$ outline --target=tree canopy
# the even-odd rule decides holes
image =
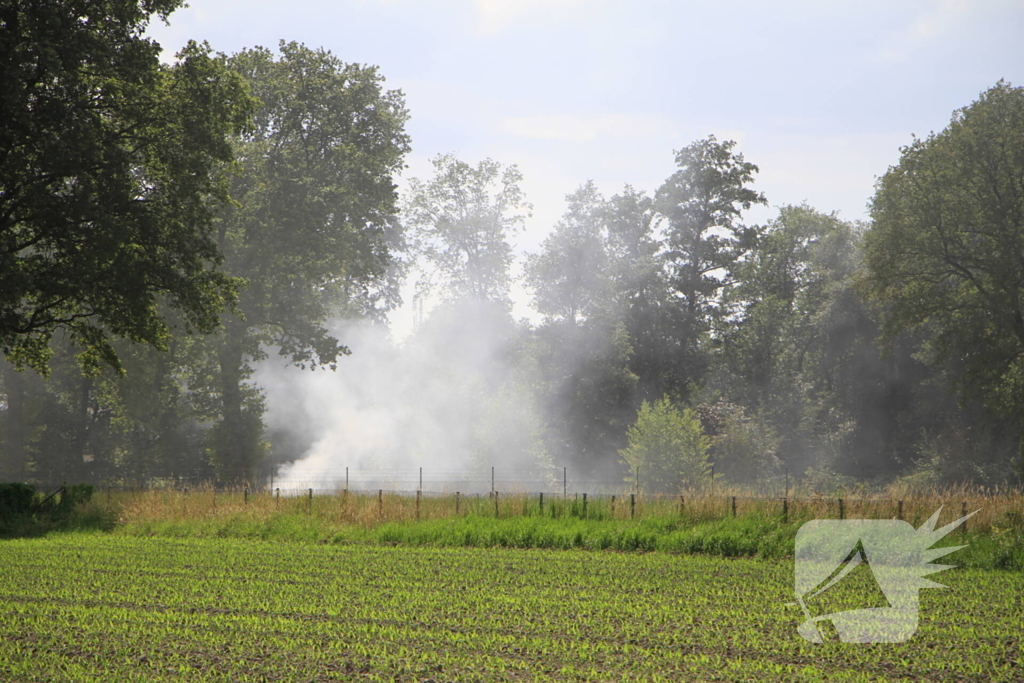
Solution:
[[[403,128],[408,117],[401,91],[386,90],[376,67],[345,63],[327,51],[281,41],[278,57],[265,47],[244,50],[226,59],[229,68],[247,81],[256,100],[255,125],[234,141],[240,169],[230,189],[235,203],[221,212],[216,221],[218,245],[225,256],[224,270],[248,283],[237,299],[240,316],[224,315],[224,333],[213,342],[217,361],[207,387],[221,396],[213,450],[223,477],[245,478],[260,460],[262,426],[260,400],[246,381],[252,370],[250,362],[263,358],[268,347],[302,367],[334,366],[339,356],[350,350],[325,327],[331,316],[378,316],[399,302],[394,270],[403,240],[395,217],[397,193],[394,179],[410,146]]]
[[[245,129],[251,106],[242,78],[226,70],[205,45],[190,43],[170,66],[160,65],[160,45],[142,35],[152,14],[164,17],[182,4],[179,0],[99,0],[26,2],[0,1],[0,213],[0,344],[6,356],[45,372],[49,355],[48,341],[61,328],[97,362],[118,363],[110,339],[121,337],[162,347],[168,334],[160,304],[179,310],[187,326],[207,332],[217,328],[219,311],[234,301],[238,283],[217,268],[221,259],[211,227],[215,204],[228,198],[223,167],[234,158],[228,137]]]
[[[412,231],[416,249],[431,270],[422,282],[428,289],[440,289],[445,296],[452,299],[464,297],[509,305],[510,268],[513,254],[509,238],[521,228],[532,208],[519,186],[523,176],[515,165],[505,166],[488,158],[480,162],[475,167],[450,154],[437,156],[431,160],[436,172],[429,181],[411,178],[403,210],[404,220]]]
[[[899,162],[880,179],[871,205],[872,225],[866,236],[866,262],[870,272],[867,283],[874,297],[883,304],[884,329],[890,339],[902,331],[916,330],[924,335],[931,360],[949,365],[962,386],[980,391],[994,407],[1019,416],[1024,412],[1024,89],[1001,81],[968,106],[954,113],[948,128],[904,147]]]

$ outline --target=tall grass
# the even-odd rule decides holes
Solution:
[[[210,487],[188,490],[163,489],[138,492],[100,492],[93,503],[115,510],[119,524],[146,522],[193,522],[242,516],[256,521],[283,515],[305,515],[329,524],[372,526],[393,522],[438,520],[465,516],[566,518],[599,520],[638,520],[676,516],[702,522],[751,515],[797,519],[832,518],[904,519],[917,527],[942,506],[941,523],[976,511],[967,524],[969,529],[984,531],[1003,526],[1024,514],[1024,492],[1014,489],[997,490],[964,488],[924,491],[892,489],[872,494],[850,492],[827,496],[817,494],[768,497],[752,495],[743,489],[726,489],[713,493],[692,491],[673,496],[628,494],[595,496],[583,494],[498,494],[493,495],[424,494],[420,496],[390,491],[370,492],[340,491],[328,494],[276,495],[270,492],[217,491]]]
[[[1024,495],[1019,491],[992,491],[961,488],[931,492],[894,491],[859,497],[826,496],[759,498],[734,489],[712,495],[694,491],[677,496],[601,496],[529,494],[467,496],[443,495],[408,495],[395,492],[338,492],[333,494],[278,496],[268,492],[218,491],[208,487],[189,491],[169,490],[100,493],[92,503],[92,516],[114,518],[118,532],[132,535],[242,537],[290,541],[457,546],[491,546],[533,548],[577,548],[628,551],[658,551],[775,558],[791,555],[796,531],[803,522],[817,518],[839,518],[841,505],[843,518],[901,518],[918,527],[941,506],[940,525],[958,518],[963,510],[979,512],[945,541],[950,544],[968,543],[968,548],[955,555],[955,563],[983,567],[1024,568]]]

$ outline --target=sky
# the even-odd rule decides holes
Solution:
[[[411,117],[407,127],[413,144],[400,185],[409,177],[430,177],[432,156],[451,152],[473,164],[486,157],[519,166],[534,214],[514,241],[519,252],[535,251],[564,211],[564,196],[591,178],[607,196],[629,184],[652,193],[674,170],[674,151],[710,134],[737,141],[736,150],[760,168],[755,187],[765,193],[772,207],[748,214],[747,222],[764,222],[783,205],[804,202],[848,220],[864,220],[876,178],[899,160],[899,147],[946,126],[953,111],[969,104],[1000,79],[1024,86],[1024,0],[793,0],[787,1],[563,0],[191,0],[191,6],[171,14],[168,27],[155,20],[149,32],[171,55],[191,39],[208,41],[215,50],[229,54],[254,45],[275,48],[281,39],[328,49],[344,61],[377,65],[388,87],[403,90]],[[526,314],[526,294],[516,290],[516,313]],[[409,326],[409,314],[395,315],[396,327]]]

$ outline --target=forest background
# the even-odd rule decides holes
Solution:
[[[0,340],[5,358],[0,386],[0,480],[157,486],[192,482],[255,483],[339,479],[342,470],[516,470],[528,481],[554,481],[565,466],[575,479],[628,484],[639,466],[645,492],[674,492],[711,478],[767,489],[789,476],[815,489],[899,483],[921,486],[1020,484],[1024,465],[1024,90],[1001,80],[958,111],[944,131],[910,141],[876,185],[868,221],[847,221],[828,210],[801,204],[776,207],[755,224],[746,215],[770,201],[755,185],[759,170],[734,141],[707,135],[673,151],[675,170],[657,186],[603,193],[589,180],[566,197],[564,213],[538,249],[522,257],[513,246],[532,210],[516,164],[437,155],[428,175],[396,185],[411,145],[405,95],[387,88],[379,71],[294,42],[221,55],[192,42],[167,64],[145,30],[151,15],[169,15],[181,3],[2,3],[0,155]],[[405,294],[417,318],[411,333],[398,341],[389,333],[388,318]],[[533,316],[513,317],[512,285],[519,279],[529,293]]]

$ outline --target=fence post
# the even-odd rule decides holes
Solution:
[[[844,520],[844,502],[842,498],[838,498],[839,519]]]
[[[788,497],[783,497],[783,521],[788,523]]]
[[[567,467],[563,467],[563,500],[567,495]]]
[[[313,495],[313,489],[309,487],[308,492],[307,514],[311,514],[311,510]]]
[[[378,493],[378,515],[379,519],[383,519],[383,490],[379,488]]]
[[[897,506],[897,519],[902,520],[903,518],[903,501],[898,499]]]
[[[612,494],[611,499],[611,514],[613,518],[615,514],[615,512],[616,496]]]
[[[587,493],[582,493],[582,515],[585,520],[587,517]]]
[[[280,488],[276,488],[275,491],[275,506],[279,507],[280,495]]]
[[[248,504],[249,494],[249,489],[247,486],[244,490],[244,504],[246,505]]]
[[[417,490],[416,495],[416,510],[415,508],[416,519],[418,520],[420,519],[421,503],[421,496],[422,490]]]
[[[635,493],[630,493],[630,515],[631,519],[635,517],[635,500],[636,496]]]
[[[963,500],[961,508],[961,517],[964,518],[967,516],[967,502]],[[967,521],[965,518],[961,527],[961,535],[966,537],[967,531]]]
[[[737,514],[736,501],[736,496],[732,496],[731,499],[731,504],[732,516],[735,518]]]
[[[493,494],[495,514],[496,518],[500,516],[499,509],[499,493],[496,491],[494,491]]]
[[[679,513],[681,516],[684,514],[685,506],[685,499],[683,495],[680,495],[680,498]]]
[[[457,517],[459,515],[460,503],[460,492],[456,491],[455,494],[455,513]]]
[[[544,511],[543,492],[539,492],[539,512],[542,517]]]

